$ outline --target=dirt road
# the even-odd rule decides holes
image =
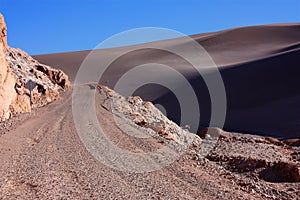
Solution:
[[[69,91],[59,100],[24,117],[16,118],[11,127],[5,127],[9,130],[0,136],[0,151],[1,155],[0,176],[0,199],[208,199],[212,198],[229,199],[255,199],[256,197],[245,191],[235,189],[234,183],[230,179],[225,179],[220,176],[223,170],[218,170],[219,166],[205,160],[201,161],[193,160],[187,155],[183,155],[172,164],[158,171],[140,174],[123,172],[112,169],[93,158],[85,148],[78,136],[75,129],[72,116],[72,101],[71,94]],[[109,128],[109,133],[112,138],[122,133],[118,127],[110,123],[111,113],[101,108],[100,113],[104,120],[104,127]],[[120,142],[122,146],[143,150],[142,143],[130,139],[130,136],[124,136]]]

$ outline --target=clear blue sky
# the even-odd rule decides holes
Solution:
[[[143,27],[161,27],[173,29],[188,35],[225,29],[234,27],[264,24],[294,22],[300,22],[300,0],[1,0],[0,5],[0,12],[4,14],[8,28],[8,41],[11,46],[21,48],[32,54],[37,54],[72,51],[90,49],[94,48],[98,43],[115,34],[129,29]]]

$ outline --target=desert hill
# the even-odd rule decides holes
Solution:
[[[282,138],[300,138],[299,97],[300,86],[299,78],[300,70],[298,65],[300,56],[299,44],[300,40],[300,24],[280,24],[272,25],[245,27],[191,36],[205,48],[219,68],[224,82],[227,98],[227,114],[224,129],[230,131],[267,135]],[[173,57],[163,52],[154,52],[150,50],[145,50],[126,55],[112,64],[112,70],[105,74],[101,83],[105,84],[113,88],[115,83],[122,74],[138,64],[143,64],[153,61],[165,64],[181,71],[192,85],[199,99],[201,111],[200,127],[208,126],[211,114],[210,107],[210,97],[202,78],[186,70],[189,66],[177,57]],[[79,51],[77,52],[61,53],[33,56],[38,60],[49,65],[60,66],[69,76],[71,81],[74,81],[77,70],[90,51]],[[170,119],[179,122],[180,110],[176,109],[178,105],[173,95],[169,92],[160,87],[149,85],[136,91],[135,95],[141,96],[142,98],[164,106]],[[101,60],[113,52],[117,52],[119,48],[98,50],[95,60]],[[171,46],[173,40],[159,41],[161,46]],[[167,74],[158,74],[165,79],[173,78]]]
[[[14,117],[0,123],[0,199],[170,199],[298,199],[300,192],[299,140],[295,139],[285,140],[242,133],[227,132],[217,128],[201,128],[196,136],[187,126],[183,128],[166,117],[152,103],[159,103],[165,107],[169,118],[180,121],[178,106],[171,92],[165,88],[150,84],[135,91],[139,96],[125,96],[97,82],[78,84],[74,84],[77,70],[89,51],[43,55],[31,57],[21,50],[7,47],[5,31],[3,28],[0,43],[0,86],[0,106],[2,117]],[[298,66],[297,35],[298,25],[279,25],[274,26],[250,27],[194,36],[211,53],[220,69],[228,96],[228,110],[225,128],[229,130],[238,130],[282,137],[299,137],[299,131],[297,111],[299,107],[297,77],[299,73]],[[191,84],[201,100],[201,126],[206,126],[210,115],[209,94],[201,77],[189,69],[187,63],[163,51],[146,49],[129,53],[113,63],[112,68],[105,72],[100,82],[113,87],[121,76],[135,65],[154,61],[170,65],[179,70]],[[30,113],[15,114],[16,105],[28,105],[30,100],[26,84],[30,79],[37,85],[33,91],[32,108]],[[98,50],[93,58],[96,63],[125,48],[143,47],[141,46]],[[170,74],[161,72],[156,75],[159,79],[173,80]],[[38,62],[34,58],[51,66],[62,66],[59,71]],[[63,92],[69,85],[67,76],[64,72],[68,74],[73,86],[70,90]],[[172,45],[174,40],[157,42],[165,46]],[[181,85],[174,79],[174,86],[180,89]],[[140,73],[142,79],[149,74]],[[21,112],[27,111],[22,107]]]

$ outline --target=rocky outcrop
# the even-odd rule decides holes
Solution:
[[[156,133],[158,140],[167,143],[176,144],[188,150],[187,152],[196,157],[191,158],[196,161],[204,157],[210,161],[214,162],[221,166],[231,174],[237,174],[240,176],[252,176],[259,180],[270,182],[300,182],[300,168],[298,154],[299,156],[299,147],[296,139],[283,141],[275,138],[227,132],[218,128],[202,128],[197,136],[180,127],[165,116],[150,102],[146,102],[137,96],[124,97],[108,87],[100,85],[96,83],[87,83],[93,89],[98,89],[103,100],[100,101],[102,107],[119,117],[127,119],[126,124],[132,123],[137,126],[142,127],[144,131],[150,130]],[[206,148],[209,144],[213,144],[213,148]],[[254,186],[253,191],[257,189],[257,192],[261,192]],[[215,143],[211,143],[215,137]],[[205,150],[209,150],[206,155]]]
[[[6,59],[5,53],[7,48],[6,29],[6,27],[3,16],[0,13],[0,103],[0,120],[2,120],[6,119],[10,117],[10,113],[9,108],[13,101],[15,101],[17,96],[15,91],[14,88],[16,80],[15,79],[9,68],[8,63]]]
[[[19,113],[30,112],[33,107],[39,107],[44,105],[57,99],[59,96],[60,91],[67,89],[71,85],[66,74],[60,70],[53,69],[48,66],[41,64],[22,50],[12,48],[7,45],[6,30],[6,26],[2,15],[0,13],[0,103],[0,121],[6,120]]]
[[[248,174],[269,182],[300,182],[300,171],[299,158],[298,156],[300,152],[299,146],[293,144],[299,140],[297,139],[289,140],[291,143],[281,141],[275,138],[269,137],[258,136],[246,134],[233,133],[222,131],[221,132],[219,140],[215,147],[206,157],[211,161],[216,162],[228,170],[238,174]],[[201,132],[201,137],[206,138],[212,128],[203,128]],[[202,142],[206,142],[204,138]]]
[[[0,42],[2,46],[3,49],[6,49],[7,45],[6,30],[6,26],[3,15],[0,12]]]
[[[180,127],[175,123],[167,118],[161,111],[154,106],[151,102],[143,101],[140,97],[136,96],[125,97],[121,95],[108,87],[95,83],[100,93],[104,100],[101,103],[102,107],[116,115],[126,120],[128,124],[133,124],[139,127],[142,127],[145,132],[152,136],[157,138],[162,143],[168,143],[174,146],[179,147],[182,149],[186,149],[190,153],[195,153],[200,147],[202,142],[201,138],[194,134]],[[87,84],[91,86],[94,84]]]
[[[60,91],[66,89],[70,87],[70,82],[68,81],[68,77],[63,71],[50,68],[51,67],[41,64],[35,60],[25,52],[21,50],[8,47],[6,54],[6,58],[12,72],[16,78],[15,89],[17,93],[17,98],[22,101],[27,105],[30,105],[30,88],[28,85],[29,82],[33,82],[35,87],[32,91],[32,103],[31,101],[33,107],[39,107],[56,100],[59,96]],[[22,111],[24,104],[19,104],[20,101],[16,101],[16,104],[11,104],[11,111],[15,113],[23,112]],[[29,108],[26,112],[30,110],[30,106],[26,106]]]

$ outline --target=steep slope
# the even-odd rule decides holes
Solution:
[[[0,13],[0,88],[0,121],[5,120],[19,113],[30,112],[33,107],[39,107],[44,105],[57,99],[61,90],[68,88],[70,85],[67,75],[63,71],[50,68],[49,66],[43,65],[21,50],[12,48],[7,45],[6,31],[6,27],[3,16]]]
[[[9,110],[10,105],[14,102],[16,98],[16,94],[14,91],[15,79],[9,68],[6,58],[5,54],[7,46],[6,31],[6,27],[3,16],[0,13],[0,103],[1,101],[0,108],[0,121],[9,118],[11,114]]]
[[[300,24],[282,24],[273,25],[246,27],[192,36],[195,40],[205,48],[218,66],[225,85],[227,100],[227,114],[224,129],[230,131],[245,132],[287,138],[300,137],[300,119],[298,114],[300,106],[300,86],[299,77],[300,73],[299,62]],[[211,108],[210,96],[203,80],[199,74],[189,70],[190,65],[177,57],[164,52],[149,49],[130,53],[117,60],[110,66],[111,70],[106,72],[102,78],[102,83],[114,88],[116,82],[123,74],[135,66],[142,64],[154,62],[167,65],[180,71],[191,84],[197,95],[201,112],[200,126],[208,126],[211,115]],[[177,100],[170,91],[156,85],[147,85],[135,91],[135,95],[140,96],[144,99],[164,106],[169,118],[176,122],[180,122],[180,110]],[[76,73],[81,64],[90,51],[75,52],[33,56],[37,59],[50,65],[60,66],[70,75],[70,80],[74,81]],[[128,50],[138,48],[144,48],[142,44],[137,46],[98,50],[95,57],[95,63],[106,57],[123,49]],[[156,74],[163,79],[172,79],[172,75],[163,72]],[[173,40],[159,41],[161,46],[172,46]],[[174,86],[180,89],[180,84]]]

